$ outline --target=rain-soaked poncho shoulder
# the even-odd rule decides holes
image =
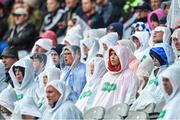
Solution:
[[[5,81],[6,77],[6,73],[4,63],[3,65],[2,61],[0,61],[0,92],[4,90],[8,85]]]
[[[66,49],[70,50],[72,54],[73,58],[74,59],[72,64],[71,66],[65,65],[66,66],[62,69],[61,74],[62,72],[60,80],[63,81],[65,81],[66,84],[69,88],[71,92],[69,98],[70,101],[76,102],[76,101],[78,98],[80,94],[86,83],[86,68],[85,64],[81,63],[80,60],[81,55],[80,52],[80,48],[77,46],[66,46],[68,47],[64,47],[64,49],[62,53],[63,54]]]
[[[85,58],[86,56],[83,51],[83,45],[84,45],[89,49],[86,61],[88,61],[95,57],[97,52],[99,51],[99,44],[97,39],[91,38],[85,38],[87,39],[83,39],[81,42],[81,46],[80,44],[81,50],[82,55],[81,53],[82,59],[84,55]]]
[[[53,108],[49,106],[44,112],[43,117],[42,119],[44,120],[49,119],[53,120],[58,119],[81,119],[82,117],[81,113],[72,102],[68,101],[68,97],[69,93],[68,89],[64,83],[56,80],[54,80],[48,83],[46,89],[49,86],[51,86],[55,88],[60,94],[61,92],[61,95],[56,104]]]
[[[107,71],[105,67],[104,61],[103,58],[99,57],[96,57],[92,59],[91,58],[90,62],[87,63],[87,67],[86,72],[87,82],[83,90],[80,95],[79,99],[77,100],[76,105],[82,112],[84,112],[90,108],[91,108],[93,100],[94,100],[98,87],[100,84],[98,83],[101,83],[101,80],[103,76]],[[92,66],[90,65],[94,64],[94,71],[92,75],[91,73],[90,66]]]
[[[174,63],[174,57],[175,59],[172,47],[168,44],[166,43],[157,43],[159,44],[155,44],[155,46],[154,46],[149,50],[155,52],[157,54],[162,58],[165,63],[165,65],[169,66],[170,65]]]
[[[98,29],[91,29],[84,31],[83,36],[85,38],[94,38],[98,39],[104,36],[105,34],[106,36],[106,28],[100,28]]]
[[[2,106],[9,110],[11,112],[13,112],[14,108],[14,102],[17,101],[17,97],[15,92],[13,88],[12,89],[11,85],[10,85],[0,93],[0,106]]]
[[[180,1],[178,0],[172,0],[171,3],[170,9],[169,9],[167,17],[167,23],[166,23],[168,27],[172,28],[173,29],[179,25],[180,25]]]
[[[162,38],[163,43],[165,43],[170,44],[171,30],[167,27],[163,26],[159,26],[157,27],[152,31],[151,36],[149,40],[149,46],[151,47],[155,45],[156,43],[153,42],[153,35],[155,31],[163,31],[164,35],[163,33],[163,40]]]
[[[22,99],[21,103],[22,103],[20,106],[20,112],[21,116],[24,115],[28,115],[33,116],[39,118],[41,117],[41,112],[39,110],[32,97],[28,96],[29,97],[24,97],[26,98]]]
[[[102,106],[106,108],[108,108],[116,104],[121,103],[126,103],[130,105],[135,99],[138,86],[137,79],[137,78],[134,72],[131,71],[128,67],[128,62],[127,60],[129,56],[128,49],[122,46],[113,46],[108,50],[106,55],[107,55],[105,64],[108,71],[103,77],[102,79],[93,103],[93,107],[96,106]],[[108,62],[110,49],[113,49],[118,57],[119,57],[121,68],[119,71],[115,72],[110,71],[108,68]],[[132,84],[129,84],[130,83]]]
[[[107,34],[106,35],[99,39],[99,44],[100,46],[99,53],[104,54],[105,52],[104,47],[103,49],[103,44],[106,44],[108,48],[111,46],[117,45],[118,38],[118,34],[116,32],[112,32]]]
[[[172,47],[176,57],[176,61],[180,60],[180,51],[177,50],[175,46],[173,39],[172,42]],[[174,38],[176,38],[179,42],[180,40],[180,28],[179,28],[177,29],[173,32],[173,33],[171,37]]]
[[[135,32],[132,36],[133,37],[139,38],[138,39],[140,43],[140,48],[136,49],[134,53],[134,54],[138,60],[141,60],[145,54],[148,54],[149,50],[149,46],[148,42],[150,38],[149,33],[146,31],[139,31]]]
[[[172,65],[171,66],[161,73],[160,78],[160,85],[163,92],[164,96],[166,100],[166,104],[160,113],[159,118],[159,119],[164,120],[176,119],[180,119],[180,115],[179,113],[180,109],[180,105],[179,101],[180,97],[180,84],[179,80],[180,76],[180,68],[178,63],[176,63]],[[172,86],[172,90],[173,88],[171,95],[169,95],[165,92],[162,80],[163,76],[164,77],[169,79]]]

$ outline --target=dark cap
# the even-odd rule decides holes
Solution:
[[[10,57],[20,59],[18,57],[18,53],[16,49],[10,48],[5,48],[2,53],[0,57],[1,59],[4,55],[6,57]]]
[[[150,10],[151,11],[152,10],[150,4],[146,2],[144,2],[140,3],[137,7],[134,8],[137,9],[146,10]]]

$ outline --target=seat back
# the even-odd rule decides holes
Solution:
[[[128,115],[126,119],[127,120],[148,120],[148,114],[146,112],[140,111],[129,111]]]
[[[104,117],[105,112],[105,108],[98,106],[96,107],[94,107],[86,111],[83,116],[84,119],[98,120],[102,120]]]
[[[128,113],[129,109],[129,106],[128,105],[124,103],[119,103],[121,104],[117,104],[109,108],[106,112],[106,114],[111,114],[118,115],[124,117],[126,117]]]
[[[147,113],[153,113],[156,105],[155,103],[152,103],[147,106],[146,107],[143,111]]]

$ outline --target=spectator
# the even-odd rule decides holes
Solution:
[[[92,28],[100,28],[104,27],[104,23],[103,19],[98,13],[96,10],[96,5],[95,0],[82,0],[82,1],[83,16],[82,17],[87,24]]]
[[[96,106],[101,106],[107,108],[119,103],[125,103],[129,105],[132,104],[136,97],[136,94],[138,86],[138,80],[134,72],[133,72],[128,68],[128,64],[129,64],[127,60],[129,57],[129,52],[128,48],[118,45],[109,48],[105,58],[106,58],[105,61],[106,68],[108,71],[102,78],[93,103],[93,107]]]
[[[136,47],[136,49],[134,53],[134,54],[139,61],[143,61],[142,60],[145,54],[146,55],[146,57],[149,52],[149,46],[148,42],[150,37],[148,32],[146,31],[138,31],[136,32],[132,35],[132,39]]]
[[[23,0],[23,7],[26,8],[29,14],[31,23],[32,23],[36,26],[36,30],[40,31],[38,30],[40,30],[41,23],[42,25],[43,16],[41,11],[37,9],[37,7],[39,4],[39,0]]]
[[[67,46],[65,47],[64,47],[62,55],[63,55],[63,61],[65,64],[65,66],[62,70],[61,75],[61,80],[64,81],[70,91],[70,93],[68,99],[74,103],[76,102],[86,83],[86,69],[85,64],[81,63],[80,60],[81,56],[80,52],[80,48],[77,46]]]
[[[82,114],[76,107],[72,102],[68,101],[68,97],[69,93],[68,89],[64,83],[54,80],[56,81],[52,81],[47,84],[46,91],[48,103],[48,107],[47,108],[44,112],[42,116],[43,116],[42,119],[45,120],[49,120],[49,118],[54,119],[82,119]]]
[[[172,37],[172,46],[176,56],[176,61],[180,60],[180,28],[176,29],[173,33],[171,37]]]
[[[6,78],[5,82],[6,82],[11,85],[12,85],[12,88],[14,86],[12,82],[12,79],[10,77],[8,72],[11,67],[19,58],[18,59],[18,54],[16,50],[12,48],[8,48],[4,49],[1,55],[1,57],[2,61],[5,66],[6,74]]]
[[[31,51],[29,50],[31,50],[34,43],[35,39],[37,36],[37,32],[34,25],[28,22],[29,20],[29,14],[25,8],[18,8],[14,11],[13,15],[14,15],[15,24],[12,29],[9,30],[6,34],[4,38],[8,43],[10,47],[14,48],[18,50],[25,50],[29,52]]]
[[[47,8],[48,12],[47,13],[44,17],[44,18],[41,28],[40,33],[42,33],[48,30],[50,30],[54,31],[57,35],[58,36],[59,36],[58,32],[59,28],[59,25],[58,24],[63,20],[63,16],[65,11],[64,10],[60,8],[60,4],[58,0],[47,0]]]
[[[150,4],[153,11],[159,8],[160,8],[161,2],[161,0],[150,0]]]
[[[160,22],[160,20],[162,17],[166,17],[166,15],[164,11],[160,8],[159,9],[155,9],[157,10],[151,12],[151,13],[148,14],[148,19],[147,17],[148,24],[152,31],[153,30],[158,26],[159,26]]]
[[[91,108],[92,106],[93,101],[95,98],[95,96],[97,92],[97,90],[100,84],[98,83],[101,83],[101,80],[103,76],[107,71],[105,67],[104,60],[103,58],[99,57],[94,57],[94,58],[90,60],[87,64],[86,74],[87,80],[87,82],[77,102],[76,101],[76,106],[83,112],[84,112]]]
[[[96,4],[98,5],[97,10],[99,14],[103,17],[104,23],[106,27],[110,24],[114,22],[118,22],[118,21],[120,17],[120,11],[118,7],[112,4],[110,0],[96,0]]]
[[[180,115],[178,114],[179,112],[179,92],[180,92],[179,90],[180,86],[179,82],[180,72],[179,64],[175,64],[171,66],[164,71],[163,72],[161,75],[160,83],[162,91],[163,91],[163,94],[166,100],[166,104],[161,111],[159,115],[158,119],[165,119],[163,120],[172,119],[180,119]]]
[[[160,88],[159,81],[159,75],[169,66],[174,63],[174,56],[173,51],[171,47],[171,46],[166,43],[158,43],[160,44],[156,44],[153,48],[150,49],[150,53],[149,53],[153,61],[155,67],[154,67],[152,72],[150,76],[147,84],[144,89],[140,92],[140,96],[134,102],[131,107],[130,110],[134,111],[139,110],[144,110],[146,106],[150,104],[150,103],[154,103],[156,104],[156,108],[154,112],[159,112],[162,108],[164,104],[162,104],[166,101],[164,101],[164,97]]]
[[[61,55],[64,45],[60,44],[57,45],[51,49],[51,57],[54,64],[57,68],[62,69],[62,67],[65,65],[61,66],[60,67],[60,62],[62,61],[60,61],[62,56]]]

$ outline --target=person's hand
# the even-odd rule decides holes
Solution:
[[[12,113],[4,107],[2,106],[0,106],[0,112],[3,113],[4,113],[8,116],[10,116]]]

